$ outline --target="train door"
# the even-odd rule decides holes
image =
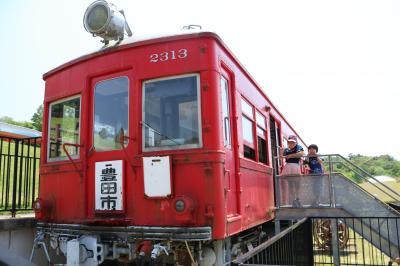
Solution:
[[[88,211],[89,215],[105,213],[123,213],[125,210],[125,189],[124,185],[126,177],[126,170],[124,158],[124,149],[126,149],[128,144],[129,127],[129,91],[130,83],[127,71],[121,73],[94,78],[91,82],[90,94],[91,98],[88,140],[90,149],[88,153]]]
[[[274,173],[275,173],[280,170],[281,164],[280,160],[274,159],[278,157],[279,153],[279,147],[281,147],[281,132],[279,124],[276,121],[273,116],[270,115],[270,136],[271,150],[271,154],[273,157],[273,161]]]
[[[236,157],[237,152],[235,148],[238,145],[235,145],[235,139],[237,139],[232,136],[232,132],[237,132],[233,130],[235,128],[235,119],[232,119],[233,115],[233,87],[231,82],[227,73],[223,72],[220,81],[220,87],[222,114],[222,126],[224,145],[224,149],[226,157],[225,159],[224,182],[225,191],[226,195],[226,210],[228,216],[233,216],[238,214],[238,207],[236,173],[237,155]]]

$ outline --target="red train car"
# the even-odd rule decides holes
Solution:
[[[188,266],[195,262],[201,265],[223,265],[262,235],[263,226],[274,218],[273,157],[288,135],[296,133],[218,36],[210,32],[184,32],[176,35],[137,40],[127,39],[116,45],[76,59],[45,74],[44,124],[41,166],[40,197],[34,204],[38,221],[38,239],[48,239],[51,247],[60,250],[71,263],[75,260],[84,265],[96,265],[107,259],[122,258],[142,262],[147,260]]]

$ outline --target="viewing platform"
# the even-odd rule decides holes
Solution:
[[[324,155],[318,156],[324,160],[324,173],[318,174],[287,175],[285,176],[275,173],[276,214],[278,219],[284,219],[288,218],[299,219],[306,217],[323,217],[332,216],[336,213],[345,214],[355,217],[399,217],[400,213],[393,207],[376,196],[363,189],[355,180],[348,177],[343,174],[344,170],[352,172],[357,178],[356,180],[368,183],[383,194],[393,202],[400,202],[400,194],[359,167],[347,159],[337,154],[332,155]]]

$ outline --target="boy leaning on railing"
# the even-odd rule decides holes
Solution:
[[[317,153],[318,151],[318,147],[316,144],[312,144],[308,146],[308,155],[303,162],[303,164],[306,168],[310,174],[322,174],[324,173],[323,162],[321,158],[320,159]]]
[[[304,159],[303,164],[305,166],[306,172],[312,175],[324,174],[323,160],[319,157],[317,153],[318,151],[318,147],[316,144],[312,144],[308,146],[308,154],[306,158]],[[321,202],[321,194],[322,184],[323,180],[320,178],[315,178],[313,182],[313,194],[315,195],[315,199],[313,203],[312,204],[313,207],[317,207],[320,206]]]

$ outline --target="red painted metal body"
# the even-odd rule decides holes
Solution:
[[[268,165],[256,161],[244,158],[243,149],[241,115],[241,97],[246,99],[269,121],[270,114],[280,126],[279,143],[287,135],[296,133],[223,43],[214,33],[199,33],[160,38],[122,45],[79,58],[44,75],[46,85],[44,107],[44,125],[48,125],[49,115],[49,105],[54,101],[77,95],[81,95],[80,139],[79,158],[74,160],[75,165],[68,160],[53,162],[47,162],[47,141],[49,132],[44,129],[43,136],[40,193],[44,208],[40,221],[58,223],[157,226],[212,226],[212,239],[222,239],[274,218],[274,191],[271,146],[269,129],[271,123],[267,122]],[[198,74],[200,81],[202,147],[194,149],[168,150],[153,152],[142,152],[142,84],[146,80],[183,74]],[[93,104],[94,86],[98,81],[124,76],[129,77],[129,140],[125,150],[98,152],[93,147]],[[124,211],[104,213],[95,212],[95,161],[124,160]],[[166,198],[147,198],[144,193],[143,167],[142,158],[148,156],[162,156],[171,155],[172,167],[171,171],[172,195]],[[228,80],[230,89],[229,100],[231,104],[231,148],[224,148],[221,116],[220,91],[220,79],[222,75]],[[149,60],[151,54],[157,54],[187,48],[187,58],[153,63]],[[184,199],[190,207],[188,211],[180,213],[175,210],[176,199]]]

